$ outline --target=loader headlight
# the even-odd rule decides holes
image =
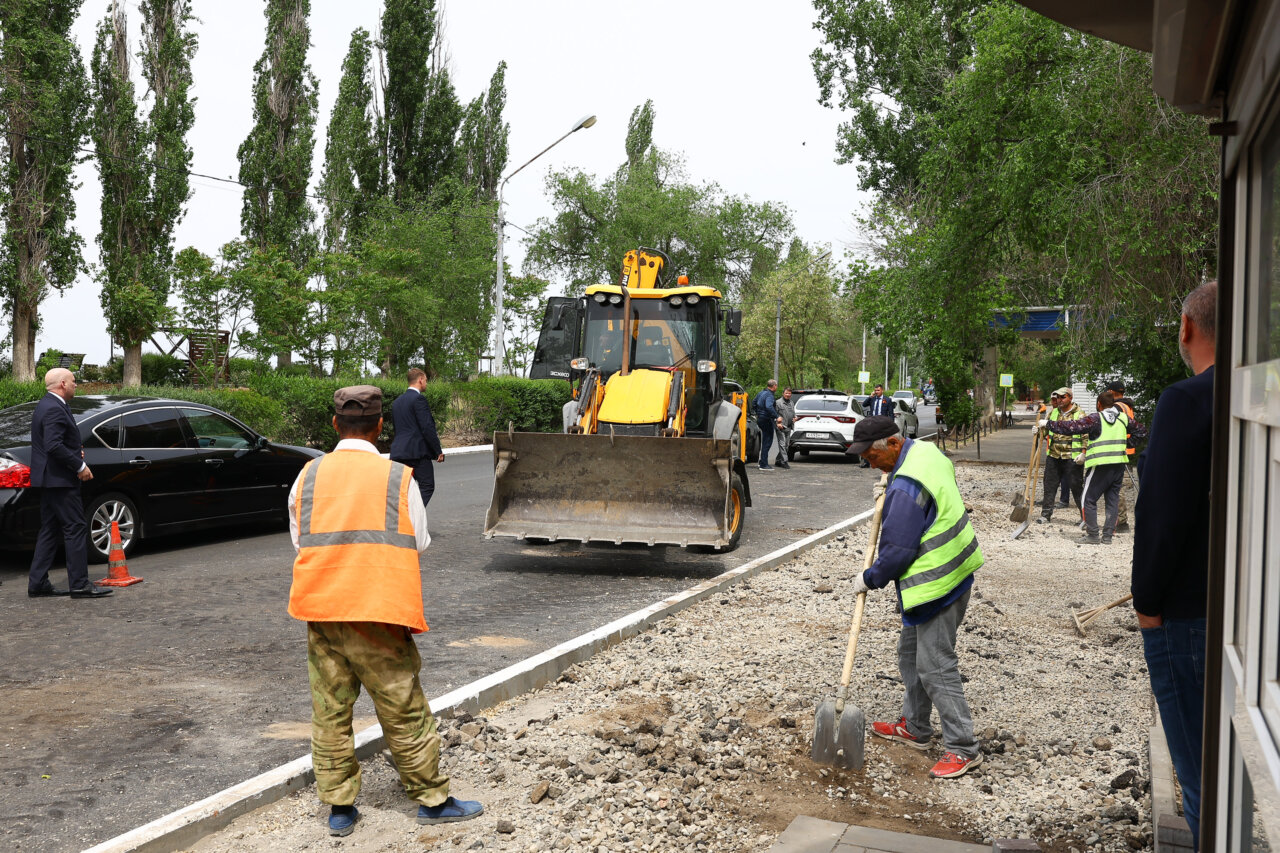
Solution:
[[[582,357],[571,360],[570,367],[576,370],[585,370],[589,368],[590,364],[589,359]]]
[[[623,299],[621,295],[617,294],[609,295],[609,303],[613,305],[618,305],[622,303]]]
[[[690,305],[697,304],[700,300],[700,296],[697,294],[691,294],[686,297],[685,301]]]
[[[673,296],[669,299],[669,304],[673,307],[678,307],[683,304],[684,300],[681,296],[677,295]]]
[[[716,371],[717,367],[716,361],[708,360],[698,360],[696,367],[698,373],[712,373]]]
[[[603,304],[607,300],[607,295],[602,292],[598,292],[593,295],[594,301],[599,304]]]

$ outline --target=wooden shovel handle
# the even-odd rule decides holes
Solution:
[[[1031,488],[1031,484],[1034,473],[1034,469],[1039,456],[1040,436],[1038,429],[1034,434],[1032,451],[1028,466],[1028,470],[1024,485],[1024,503],[1030,503],[1027,498]]]
[[[841,680],[842,696],[850,682],[853,663],[856,653],[858,637],[862,622],[866,595],[865,591],[857,596],[854,614],[851,625],[850,634]],[[883,492],[877,500],[871,522],[869,541],[865,554],[863,572],[873,566],[880,528],[882,512],[885,498]],[[880,481],[881,487],[888,487],[888,473],[884,473]]]

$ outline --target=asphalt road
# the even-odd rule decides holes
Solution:
[[[144,542],[129,563],[131,573],[146,580],[102,600],[28,599],[25,593],[28,555],[0,555],[0,661],[0,850],[80,850],[308,752],[310,707],[305,658],[305,627],[285,614],[293,555],[286,531],[259,527],[181,539]],[[792,471],[750,472],[753,499],[739,549],[731,554],[698,554],[671,547],[558,544],[534,547],[509,540],[484,541],[479,533],[493,483],[489,454],[458,455],[437,466],[437,491],[429,509],[433,543],[423,557],[425,608],[431,631],[418,638],[426,693],[434,697],[869,508],[875,473],[841,456],[814,454],[793,464]],[[356,708],[357,722],[373,723],[372,706],[363,697]]]

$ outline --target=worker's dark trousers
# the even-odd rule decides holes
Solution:
[[[1042,516],[1047,519],[1052,516],[1060,483],[1064,492],[1069,488],[1078,508],[1082,506],[1083,478],[1083,466],[1076,464],[1072,458],[1059,459],[1050,456],[1045,459],[1042,508]]]
[[[1099,528],[1097,518],[1097,503],[1100,498],[1105,498],[1105,517],[1100,534],[1105,538],[1109,538],[1113,535],[1117,522],[1120,491],[1124,481],[1126,465],[1120,464],[1104,464],[1095,466],[1087,471],[1083,507],[1086,532],[1090,537],[1099,536]]]
[[[775,430],[775,421],[767,416],[763,417],[757,416],[757,424],[761,433],[761,450],[758,462],[760,468],[767,468],[771,467],[769,463],[769,453],[773,442]]]

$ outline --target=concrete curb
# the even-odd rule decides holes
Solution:
[[[472,714],[550,682],[571,666],[645,630],[668,617],[739,582],[836,538],[840,534],[868,522],[874,511],[868,510],[791,544],[483,678],[429,701],[434,714],[443,718],[464,710]],[[311,758],[308,754],[99,844],[83,853],[168,853],[188,847],[201,838],[230,824],[235,818],[280,799],[314,781]],[[363,759],[385,748],[381,727],[376,724],[355,734],[356,756]]]
[[[474,445],[461,447],[447,448],[442,449],[446,458],[453,455],[487,452],[492,452],[493,444],[486,444],[484,445]]]

